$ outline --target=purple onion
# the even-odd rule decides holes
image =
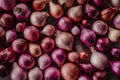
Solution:
[[[116,15],[113,21],[114,26],[118,29],[120,29],[120,14],[119,14],[117,15]]]
[[[25,69],[31,69],[35,64],[35,59],[30,55],[26,53],[23,54],[19,57],[18,62],[20,66],[21,67]]]
[[[38,64],[41,70],[45,70],[47,68],[51,65],[52,61],[49,55],[47,54],[45,54],[41,56],[38,58]]]
[[[55,67],[50,67],[46,69],[44,73],[44,79],[47,80],[60,80],[60,74],[59,70]]]
[[[4,36],[5,35],[5,31],[3,27],[0,26],[0,38]]]
[[[119,5],[120,1],[120,0],[110,0],[110,2],[111,6],[109,6],[113,8],[111,9],[120,10],[120,3]]]
[[[24,53],[22,52],[26,51],[27,47],[27,43],[26,40],[20,38],[15,40],[12,42],[12,48],[15,52],[20,53]]]
[[[5,38],[6,36],[6,42],[10,42],[16,39],[17,37],[17,33],[13,30],[8,30],[6,33]]]
[[[100,7],[104,6],[107,2],[107,0],[92,0],[93,4]]]
[[[80,31],[81,30],[77,27],[79,26],[75,26],[71,29],[71,33],[76,36],[77,35],[79,35]]]
[[[65,62],[66,58],[66,52],[64,50],[60,49],[57,49],[52,52],[51,57],[55,63],[59,66],[60,66]]]
[[[76,80],[91,80],[91,78],[89,76],[85,75],[80,75],[78,79]]]
[[[23,32],[26,26],[26,22],[20,22],[16,24],[16,31],[19,32]]]
[[[67,31],[70,30],[70,29],[72,26],[71,20],[67,17],[61,17],[63,18],[59,19],[58,24],[58,28],[63,31]]]
[[[118,58],[119,60],[120,56],[120,48],[112,48],[110,52],[110,55],[114,58]]]
[[[26,4],[22,3],[17,4],[14,8],[13,11],[13,12],[17,19],[22,20],[27,20],[29,17],[31,12],[29,8]]]
[[[106,71],[97,71],[93,74],[92,79],[95,80],[103,80],[104,79],[106,75]]]
[[[99,51],[107,51],[109,49],[110,43],[108,38],[106,37],[102,37],[104,38],[99,38],[97,41],[96,46]]]

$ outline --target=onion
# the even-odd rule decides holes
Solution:
[[[16,5],[17,1],[18,0],[9,0],[11,1],[7,0],[0,0],[0,8],[4,10],[8,11],[12,10],[15,5]]]
[[[74,52],[69,52],[68,55],[68,59],[70,62],[74,62],[78,63],[79,57],[78,53],[73,51]]]
[[[85,7],[85,12],[87,15],[89,17],[93,19],[96,19],[98,17],[99,13],[99,11],[93,6],[89,4],[86,4]]]
[[[103,80],[106,75],[106,72],[104,71],[97,71],[93,74],[92,79],[95,80]]]
[[[85,27],[86,26],[90,25],[89,21],[87,19],[83,19],[82,23]]]
[[[72,50],[74,38],[73,37],[70,33],[66,32],[63,32],[57,31],[55,38],[55,40],[57,47],[62,48],[60,49],[64,49],[70,51]]]
[[[120,76],[120,60],[112,60],[114,61],[110,61],[111,71],[112,69],[113,73],[119,76]]]
[[[28,72],[28,79],[31,80],[42,80],[43,76],[43,74],[41,70],[37,67],[36,67],[32,69]]]
[[[40,46],[37,44],[33,43],[29,43],[29,53],[34,57],[40,57],[38,56],[42,55],[42,51]]]
[[[17,23],[16,27],[16,31],[19,32],[23,32],[26,26],[26,22],[21,22]]]
[[[71,33],[76,36],[77,35],[79,35],[80,31],[81,30],[77,27],[79,26],[75,26],[71,29]]]
[[[51,65],[52,61],[49,55],[47,54],[45,54],[41,56],[38,58],[38,63],[39,67],[41,70],[45,70],[47,68]]]
[[[81,26],[82,30],[80,35],[80,39],[85,45],[89,46],[93,46],[95,43],[96,39],[96,35],[93,31],[83,27],[84,26]]]
[[[76,6],[69,8],[68,13],[67,13],[69,18],[75,22],[78,22],[82,20],[82,16],[83,14],[82,10],[82,6],[78,5],[79,6]]]
[[[63,11],[62,7],[58,4],[53,3],[55,2],[50,2],[49,5],[50,13],[53,18],[59,18],[63,15]]]
[[[11,14],[6,14],[6,13],[2,15],[0,19],[0,25],[1,25],[6,28],[8,28],[12,27],[12,26],[14,22],[13,21],[13,16],[9,15]]]
[[[90,80],[92,79],[88,76],[86,75],[83,75],[79,76],[80,77],[76,80]]]
[[[44,51],[45,52],[49,52],[53,50],[55,46],[55,43],[53,39],[49,37],[45,37],[41,42],[40,44]]]
[[[97,41],[96,46],[99,51],[107,51],[109,49],[110,43],[108,38],[104,37],[103,38],[99,38]]]
[[[47,25],[42,29],[41,34],[43,34],[47,36],[51,36],[55,33],[56,29],[55,31],[55,26],[54,26],[50,24]]]
[[[25,53],[23,54],[19,57],[18,62],[20,66],[21,67],[25,69],[30,69],[35,65],[35,61],[33,57],[30,55]]]
[[[25,28],[23,34],[24,34],[24,38],[30,41],[34,42],[38,40],[40,35],[40,33],[38,29],[35,27],[33,26],[29,26]]]
[[[65,62],[66,58],[66,52],[64,50],[60,49],[57,49],[53,51],[51,55],[52,60],[59,66],[60,66]]]
[[[4,27],[3,29],[0,25],[0,38],[3,37],[4,37],[5,33]]]
[[[75,64],[71,63],[65,63],[61,68],[61,74],[64,80],[76,80],[78,76],[79,72],[78,68]]]
[[[115,17],[113,21],[113,23],[117,29],[120,29],[120,14],[119,14],[116,16]]]
[[[74,4],[75,0],[58,0],[58,3],[62,6],[63,5],[68,8],[72,6]]]
[[[86,3],[88,0],[77,0],[77,3],[82,5]]]
[[[45,80],[60,80],[60,73],[58,69],[54,67],[50,67],[46,69],[44,73],[44,76]]]
[[[13,68],[11,73],[10,76],[11,80],[26,80],[27,78],[27,72],[25,70],[18,66],[18,65],[15,61],[13,64]]]
[[[22,20],[27,20],[29,17],[31,12],[29,8],[26,4],[22,3],[17,4],[14,8],[13,11],[13,12],[17,19]]]
[[[47,12],[41,12],[35,11],[34,13],[33,11],[30,17],[30,20],[31,24],[35,26],[40,27],[44,26],[49,15]]]
[[[98,52],[96,50],[95,51],[93,47],[91,47],[92,54],[90,60],[91,64],[96,68],[100,70],[106,69],[104,68],[106,67],[108,63],[108,59],[107,59],[106,55],[102,54],[104,53]]]
[[[107,2],[107,0],[92,0],[93,4],[95,4],[95,5],[100,7],[104,6]]]
[[[120,34],[120,30],[119,30],[109,27],[109,32],[108,37],[111,42],[119,42],[120,40],[119,39],[120,37],[119,32]]]
[[[12,42],[12,48],[15,52],[20,53],[24,53],[22,52],[26,51],[27,47],[27,43],[26,40],[20,38],[15,40]]]
[[[86,61],[88,57],[88,53],[85,51],[81,52],[80,52],[79,56],[80,54],[80,59],[84,61],[85,59]]]
[[[67,17],[61,17],[63,18],[59,19],[58,24],[58,28],[63,31],[67,31],[70,30],[70,29],[72,26],[71,20]]]
[[[112,48],[110,51],[110,55],[114,58],[116,59],[117,57],[119,60],[120,56],[120,48]]]
[[[110,3],[113,9],[118,10],[120,10],[120,3],[119,5],[120,1],[118,0],[110,0]]]
[[[5,38],[6,36],[6,42],[10,42],[16,39],[17,37],[17,33],[13,30],[8,30],[6,33]]]
[[[25,2],[23,3],[27,2],[30,2],[32,0],[18,0],[21,2]]]

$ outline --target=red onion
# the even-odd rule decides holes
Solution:
[[[54,67],[50,67],[46,69],[44,73],[44,76],[45,80],[60,80],[60,73],[58,69]]]
[[[58,28],[63,31],[67,31],[70,30],[70,29],[72,26],[71,20],[67,17],[61,17],[63,18],[59,19],[58,24]]]
[[[65,5],[65,7],[69,8],[70,7],[74,4],[75,0],[58,0],[58,2],[61,6],[64,5]]]
[[[1,25],[6,28],[8,28],[12,27],[12,26],[14,22],[13,21],[13,16],[9,15],[11,14],[6,14],[6,13],[2,15],[0,19],[0,25]]]
[[[107,59],[106,55],[102,54],[104,53],[98,52],[96,50],[95,51],[93,47],[91,47],[92,54],[90,60],[91,64],[96,68],[100,70],[106,69],[104,68],[106,67],[108,63],[108,59]]]
[[[82,26],[81,25],[82,30],[80,35],[80,39],[85,45],[89,46],[93,46],[95,43],[96,39],[96,35],[92,30],[85,28]]]
[[[78,63],[79,57],[78,53],[76,52],[71,52],[69,53],[68,54],[68,59],[70,62],[74,62]]]
[[[22,52],[26,51],[27,47],[27,43],[26,40],[20,38],[15,40],[12,42],[12,48],[15,52],[20,53],[24,53]]]
[[[89,21],[87,19],[83,19],[82,23],[85,27],[86,26],[90,25]]]
[[[116,16],[115,17],[113,21],[113,23],[117,29],[120,29],[120,14],[119,14]]]
[[[7,48],[3,50],[0,52],[0,54],[2,61],[11,63],[15,61],[15,55],[12,49],[11,48]],[[0,59],[0,61],[1,61],[1,60]]]
[[[63,11],[62,7],[58,4],[53,3],[55,2],[51,2],[49,3],[50,13],[53,18],[59,18],[63,15]]]
[[[41,34],[43,34],[47,36],[51,36],[55,33],[56,29],[55,31],[55,26],[54,26],[50,24],[47,25],[42,29]]]
[[[57,47],[62,48],[60,49],[64,49],[70,51],[72,50],[74,38],[73,37],[70,33],[66,32],[63,32],[57,31],[55,38],[55,40]]]
[[[31,80],[42,80],[43,78],[43,74],[41,70],[37,67],[36,67],[32,69],[28,72],[28,79]]]
[[[17,33],[13,30],[8,30],[6,33],[5,38],[6,36],[6,42],[10,42],[16,39],[17,37]]]
[[[81,30],[77,27],[79,26],[75,26],[71,29],[71,33],[76,36],[77,35],[79,35],[80,31]]]
[[[111,71],[112,69],[113,73],[119,76],[120,76],[120,60],[112,60],[114,61],[110,61]]]
[[[38,56],[42,55],[42,51],[41,47],[37,44],[33,43],[29,43],[29,53],[34,57],[40,57]]]
[[[94,68],[93,67],[91,64],[87,63],[80,63],[79,66],[81,71],[83,71],[83,72],[88,74],[92,72]]]
[[[93,19],[96,19],[98,17],[99,13],[99,11],[93,6],[89,4],[86,4],[85,7],[85,12],[87,15],[89,17]]]
[[[92,79],[95,80],[103,80],[106,75],[106,72],[104,71],[97,71],[93,74]]]
[[[69,18],[75,22],[78,22],[82,20],[82,16],[83,14],[82,10],[82,6],[78,5],[80,6],[76,6],[69,8],[68,13],[67,13]]]
[[[13,68],[11,73],[10,76],[11,80],[26,80],[27,78],[27,72],[25,70],[18,66],[18,65],[15,61],[13,64]]]
[[[107,0],[92,0],[93,4],[100,7],[104,6],[107,2]]]
[[[0,26],[0,38],[4,36],[5,35],[5,31],[3,27]]]
[[[84,51],[82,52],[80,52],[79,56],[80,54],[80,59],[83,60],[83,61],[88,59],[88,53]]]
[[[114,58],[116,59],[117,57],[119,60],[120,56],[120,48],[112,48],[110,51],[110,55]]]
[[[64,50],[60,49],[57,49],[53,51],[51,55],[52,60],[59,66],[63,65],[64,61],[65,63],[66,57],[66,52]]]
[[[88,0],[77,0],[77,3],[82,5],[86,3]]]
[[[61,68],[61,74],[64,80],[76,80],[78,76],[79,72],[78,68],[75,64],[71,63],[65,63]]]
[[[23,54],[19,57],[18,62],[20,66],[21,67],[25,69],[30,69],[35,65],[35,61],[33,57],[30,55],[25,53]]]
[[[16,27],[16,31],[19,32],[23,32],[26,26],[26,22],[21,22],[17,23]]]
[[[120,3],[119,5],[120,1],[118,0],[110,0],[110,3],[113,9],[118,10],[120,10]]]
[[[32,0],[18,0],[21,2],[30,2]]]
[[[83,75],[79,76],[80,77],[76,80],[90,80],[92,79],[88,76],[86,75]]]
[[[43,27],[44,26],[49,15],[47,12],[41,12],[35,11],[37,12],[32,12],[31,16],[30,17],[30,21],[32,25],[39,27]]]
[[[41,70],[45,70],[47,68],[51,65],[52,61],[49,55],[47,54],[45,54],[41,56],[38,58],[38,63],[39,67]]]
[[[35,27],[33,26],[29,26],[25,28],[23,34],[24,34],[24,38],[30,41],[34,42],[38,40],[40,35],[40,33],[38,29]]]
[[[8,11],[12,10],[15,5],[16,5],[17,1],[18,0],[0,0],[0,8],[4,10]]]
[[[17,19],[22,20],[27,20],[29,17],[31,12],[29,8],[26,4],[22,3],[17,4],[14,8],[13,11],[13,12]]]
[[[45,52],[49,52],[53,50],[55,46],[55,43],[53,39],[49,37],[45,37],[41,42],[40,44],[44,51]]]

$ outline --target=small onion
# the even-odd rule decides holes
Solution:
[[[21,22],[17,23],[16,27],[16,31],[19,32],[23,32],[26,26],[26,22]]]
[[[77,35],[79,35],[80,31],[81,30],[77,27],[79,26],[75,26],[71,29],[71,33],[76,36]]]
[[[82,52],[81,51],[79,55],[81,60],[83,60],[83,61],[88,59],[88,53],[85,51]]]
[[[117,57],[119,60],[120,56],[120,48],[112,48],[110,51],[110,55],[114,58],[116,59]]]
[[[89,21],[87,19],[83,19],[82,23],[85,27],[86,26],[90,25]]]
[[[113,21],[113,23],[117,29],[120,29],[120,14],[119,14],[116,16],[115,17]]]
[[[104,79],[106,75],[106,71],[97,71],[93,74],[92,79],[95,80],[100,80]]]
[[[73,51],[74,52],[69,52],[68,55],[68,59],[70,62],[74,62],[78,63],[79,57],[78,53]]]
[[[92,0],[93,4],[95,4],[95,5],[100,7],[104,6],[107,2],[107,0]]]
[[[0,38],[4,36],[5,35],[5,31],[3,27],[0,26]]]
[[[111,4],[113,9],[118,10],[120,10],[120,3],[119,5],[120,1],[120,0],[110,0],[110,4]]]
[[[78,79],[76,80],[91,80],[91,78],[89,76],[85,75],[80,75]]]

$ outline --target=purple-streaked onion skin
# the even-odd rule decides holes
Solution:
[[[99,38],[97,41],[96,46],[97,50],[102,51],[107,51],[109,49],[110,43],[108,38],[106,37],[102,37],[104,38]]]
[[[78,63],[79,58],[79,54],[77,52],[73,51],[74,52],[69,52],[68,55],[68,59],[70,62],[74,62]]]
[[[101,7],[105,5],[108,1],[106,0],[92,0],[93,4],[99,7]]]
[[[1,25],[0,28],[0,38],[5,36],[5,32],[6,33],[3,27]]]
[[[46,52],[45,54],[39,57],[38,59],[38,63],[39,67],[41,70],[45,70],[47,68],[51,65],[52,61],[50,57]]]
[[[50,15],[46,12],[41,12],[35,11],[34,13],[33,11],[30,17],[30,20],[31,24],[37,27],[43,27],[46,23],[46,21],[49,16]]]
[[[28,79],[31,80],[42,80],[43,78],[43,74],[41,70],[38,68],[40,67],[36,67],[32,69],[28,72]]]
[[[27,47],[27,43],[26,40],[22,39],[23,38],[19,38],[15,40],[12,42],[12,47],[13,51],[15,51],[17,53],[24,53],[22,52],[26,51]]]
[[[81,25],[82,30],[80,35],[80,39],[85,45],[89,46],[93,46],[94,45],[96,40],[96,36],[95,32],[92,31],[92,30],[85,28],[82,26]]]
[[[4,14],[0,17],[0,25],[6,28],[8,28],[12,27],[13,23],[14,23],[13,16],[9,14],[6,13]]]
[[[27,71],[26,71],[19,66],[18,66],[17,62],[14,62],[13,64],[13,68],[10,75],[11,80],[26,80],[27,78]]]
[[[59,19],[58,24],[58,28],[63,31],[67,31],[70,30],[70,29],[72,26],[71,20],[67,17],[61,17],[63,18]]]
[[[40,36],[40,33],[38,29],[34,26],[29,26],[25,28],[23,34],[25,39],[26,39],[30,41],[34,42],[38,40]]]
[[[117,15],[116,15],[113,21],[114,26],[118,29],[120,29],[120,14],[119,14]]]
[[[23,3],[27,2],[30,2],[32,0],[18,0],[21,2],[25,2]]]
[[[92,26],[92,30],[99,35],[105,35],[108,31],[108,26],[105,22],[101,20],[98,20],[94,22]]]
[[[86,4],[85,7],[85,12],[87,15],[89,17],[93,19],[96,19],[98,17],[99,13],[99,11],[93,6],[89,4]]]
[[[16,57],[15,54],[11,48],[7,48],[3,50],[0,52],[0,57],[2,57],[2,59],[0,61],[2,60],[2,61],[11,63],[14,62]]]
[[[6,11],[11,11],[16,4],[17,2],[17,0],[0,0],[0,8]]]
[[[79,35],[80,31],[81,30],[77,27],[79,26],[75,26],[71,29],[71,33],[76,36],[77,35]]]
[[[58,47],[62,49],[64,49],[68,51],[71,51],[73,48],[73,43],[74,39],[72,35],[70,33],[66,32],[57,31],[55,38],[55,42],[57,46]]]
[[[89,76],[85,75],[80,75],[78,79],[76,80],[91,80],[91,78]]]
[[[31,69],[35,64],[35,59],[30,55],[26,53],[25,53],[21,55],[18,60],[18,63],[20,66],[21,67],[24,69]]]
[[[26,26],[26,22],[20,22],[16,24],[16,31],[19,32],[23,32]]]
[[[94,69],[92,65],[88,63],[80,63],[79,66],[81,71],[82,71],[87,74],[91,73],[93,70]]]
[[[47,80],[60,80],[60,74],[59,70],[55,67],[49,67],[45,70],[44,75],[44,79]]]
[[[111,67],[112,72],[117,75],[120,76],[120,60],[114,60],[109,62]]]
[[[55,43],[53,39],[49,37],[45,37],[41,42],[40,44],[44,51],[45,52],[49,52],[53,50],[55,46]]]
[[[6,33],[5,38],[6,36],[6,42],[10,42],[16,39],[17,39],[17,35],[16,31],[12,30],[8,30]]]
[[[119,60],[120,56],[120,48],[112,48],[110,51],[111,58],[112,57],[116,59],[117,57]]]
[[[17,4],[14,8],[13,11],[13,12],[17,19],[20,20],[27,20],[29,17],[31,12],[29,8],[26,4],[22,3]]]
[[[59,66],[63,65],[64,61],[65,63],[66,57],[66,52],[64,50],[60,49],[56,49],[52,52],[51,56],[52,60]]]
[[[103,80],[104,79],[106,75],[106,71],[97,71],[93,74],[92,79],[93,80]]]

